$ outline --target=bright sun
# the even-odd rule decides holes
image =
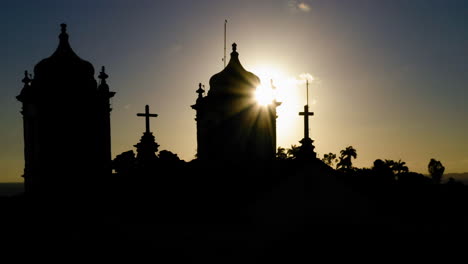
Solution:
[[[259,86],[258,86],[255,92],[255,97],[258,103],[261,105],[265,106],[271,104],[275,98],[272,88],[268,87],[265,87],[265,85],[261,85]]]
[[[251,67],[251,71],[261,79],[261,85],[257,87],[255,94],[255,98],[260,105],[266,105],[270,104],[275,100],[282,103],[277,109],[277,113],[278,117],[277,122],[278,145],[287,146],[291,144],[296,144],[297,140],[302,136],[302,122],[298,113],[303,111],[303,107],[306,103],[305,80],[313,81],[313,77],[309,74],[302,74],[296,77],[292,75],[288,75],[278,67],[270,65],[258,65]]]
[[[276,98],[277,102],[280,98],[278,98],[278,92],[276,88],[277,81],[284,80],[285,76],[281,71],[274,67],[265,65],[254,67],[252,72],[258,76],[261,80],[261,85],[257,87],[255,94],[255,98],[259,104],[264,106],[272,103]]]
[[[255,97],[258,103],[262,105],[266,105],[270,104],[275,100],[283,103],[281,108],[291,108],[291,106],[296,105],[300,99],[297,93],[297,84],[298,80],[296,78],[287,76],[283,71],[276,67],[267,65],[260,65],[252,68],[252,72],[258,76],[261,81],[261,85],[256,88]]]

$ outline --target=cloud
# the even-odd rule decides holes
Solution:
[[[304,2],[300,2],[297,7],[302,11],[305,12],[309,12],[311,9],[310,5]]]
[[[316,79],[309,73],[301,73],[299,76],[300,80],[304,80],[302,81],[308,80],[309,82],[310,83],[314,81]]]
[[[310,4],[306,3],[305,1],[291,0],[288,3],[289,8],[293,11],[296,12],[306,12],[306,13],[311,11],[311,7]]]

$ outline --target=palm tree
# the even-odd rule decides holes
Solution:
[[[297,159],[298,155],[300,151],[300,148],[299,147],[295,145],[291,145],[291,148],[287,150],[288,159]]]
[[[393,162],[392,170],[398,175],[402,173],[406,173],[409,172],[409,168],[406,166],[406,162],[401,161],[401,158],[399,161],[395,162]]]
[[[281,147],[278,147],[276,155],[276,158],[279,160],[286,160],[287,158],[287,156],[286,149]]]
[[[356,149],[355,149],[351,146],[349,146],[345,149],[340,151],[341,157],[340,155],[339,161],[337,165],[337,168],[342,169],[351,169],[352,167],[352,158],[356,159],[357,158],[357,154]]]
[[[385,160],[384,162],[387,167],[392,169],[394,167],[395,163],[395,161],[386,159]]]

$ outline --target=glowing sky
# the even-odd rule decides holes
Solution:
[[[262,77],[272,75],[284,101],[278,120],[278,145],[288,148],[303,137],[302,119],[298,114],[305,102],[305,90],[300,75],[306,73],[314,77],[310,92],[311,109],[316,114],[311,119],[311,134],[320,157],[329,152],[337,153],[351,144],[357,149],[358,159],[353,163],[358,167],[370,167],[375,159],[403,159],[412,171],[426,173],[430,158],[440,159],[448,172],[468,172],[468,103],[468,1],[460,0],[378,0],[337,0],[293,1],[289,0],[253,1],[161,1],[119,0],[41,1],[25,0],[20,1],[3,1],[0,11],[0,86],[0,182],[20,181],[24,163],[20,104],[14,97],[19,94],[24,70],[32,70],[40,60],[51,55],[58,45],[59,23],[67,23],[72,48],[82,58],[91,62],[97,70],[104,64],[109,75],[108,83],[116,95],[112,102],[112,156],[131,149],[138,142],[144,129],[143,119],[135,117],[148,104],[159,116],[152,120],[152,129],[161,148],[174,152],[187,161],[193,159],[196,149],[195,112],[190,107],[195,101],[199,81],[208,87],[208,79],[222,69],[224,20],[228,18],[228,57],[231,42],[237,42],[242,66]]]

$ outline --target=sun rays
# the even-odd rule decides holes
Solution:
[[[317,81],[310,73],[302,73],[295,76],[288,74],[279,67],[268,65],[258,65],[251,68],[252,72],[258,76],[261,80],[261,84],[257,89],[255,93],[255,98],[259,105],[264,106],[271,104],[275,101],[283,103],[277,109],[277,124],[278,144],[292,144],[288,142],[296,142],[301,135],[298,131],[302,131],[300,118],[298,114],[303,108],[307,101],[306,94],[306,80],[309,80],[309,86]],[[313,95],[309,97],[309,104],[315,104],[316,100]]]

